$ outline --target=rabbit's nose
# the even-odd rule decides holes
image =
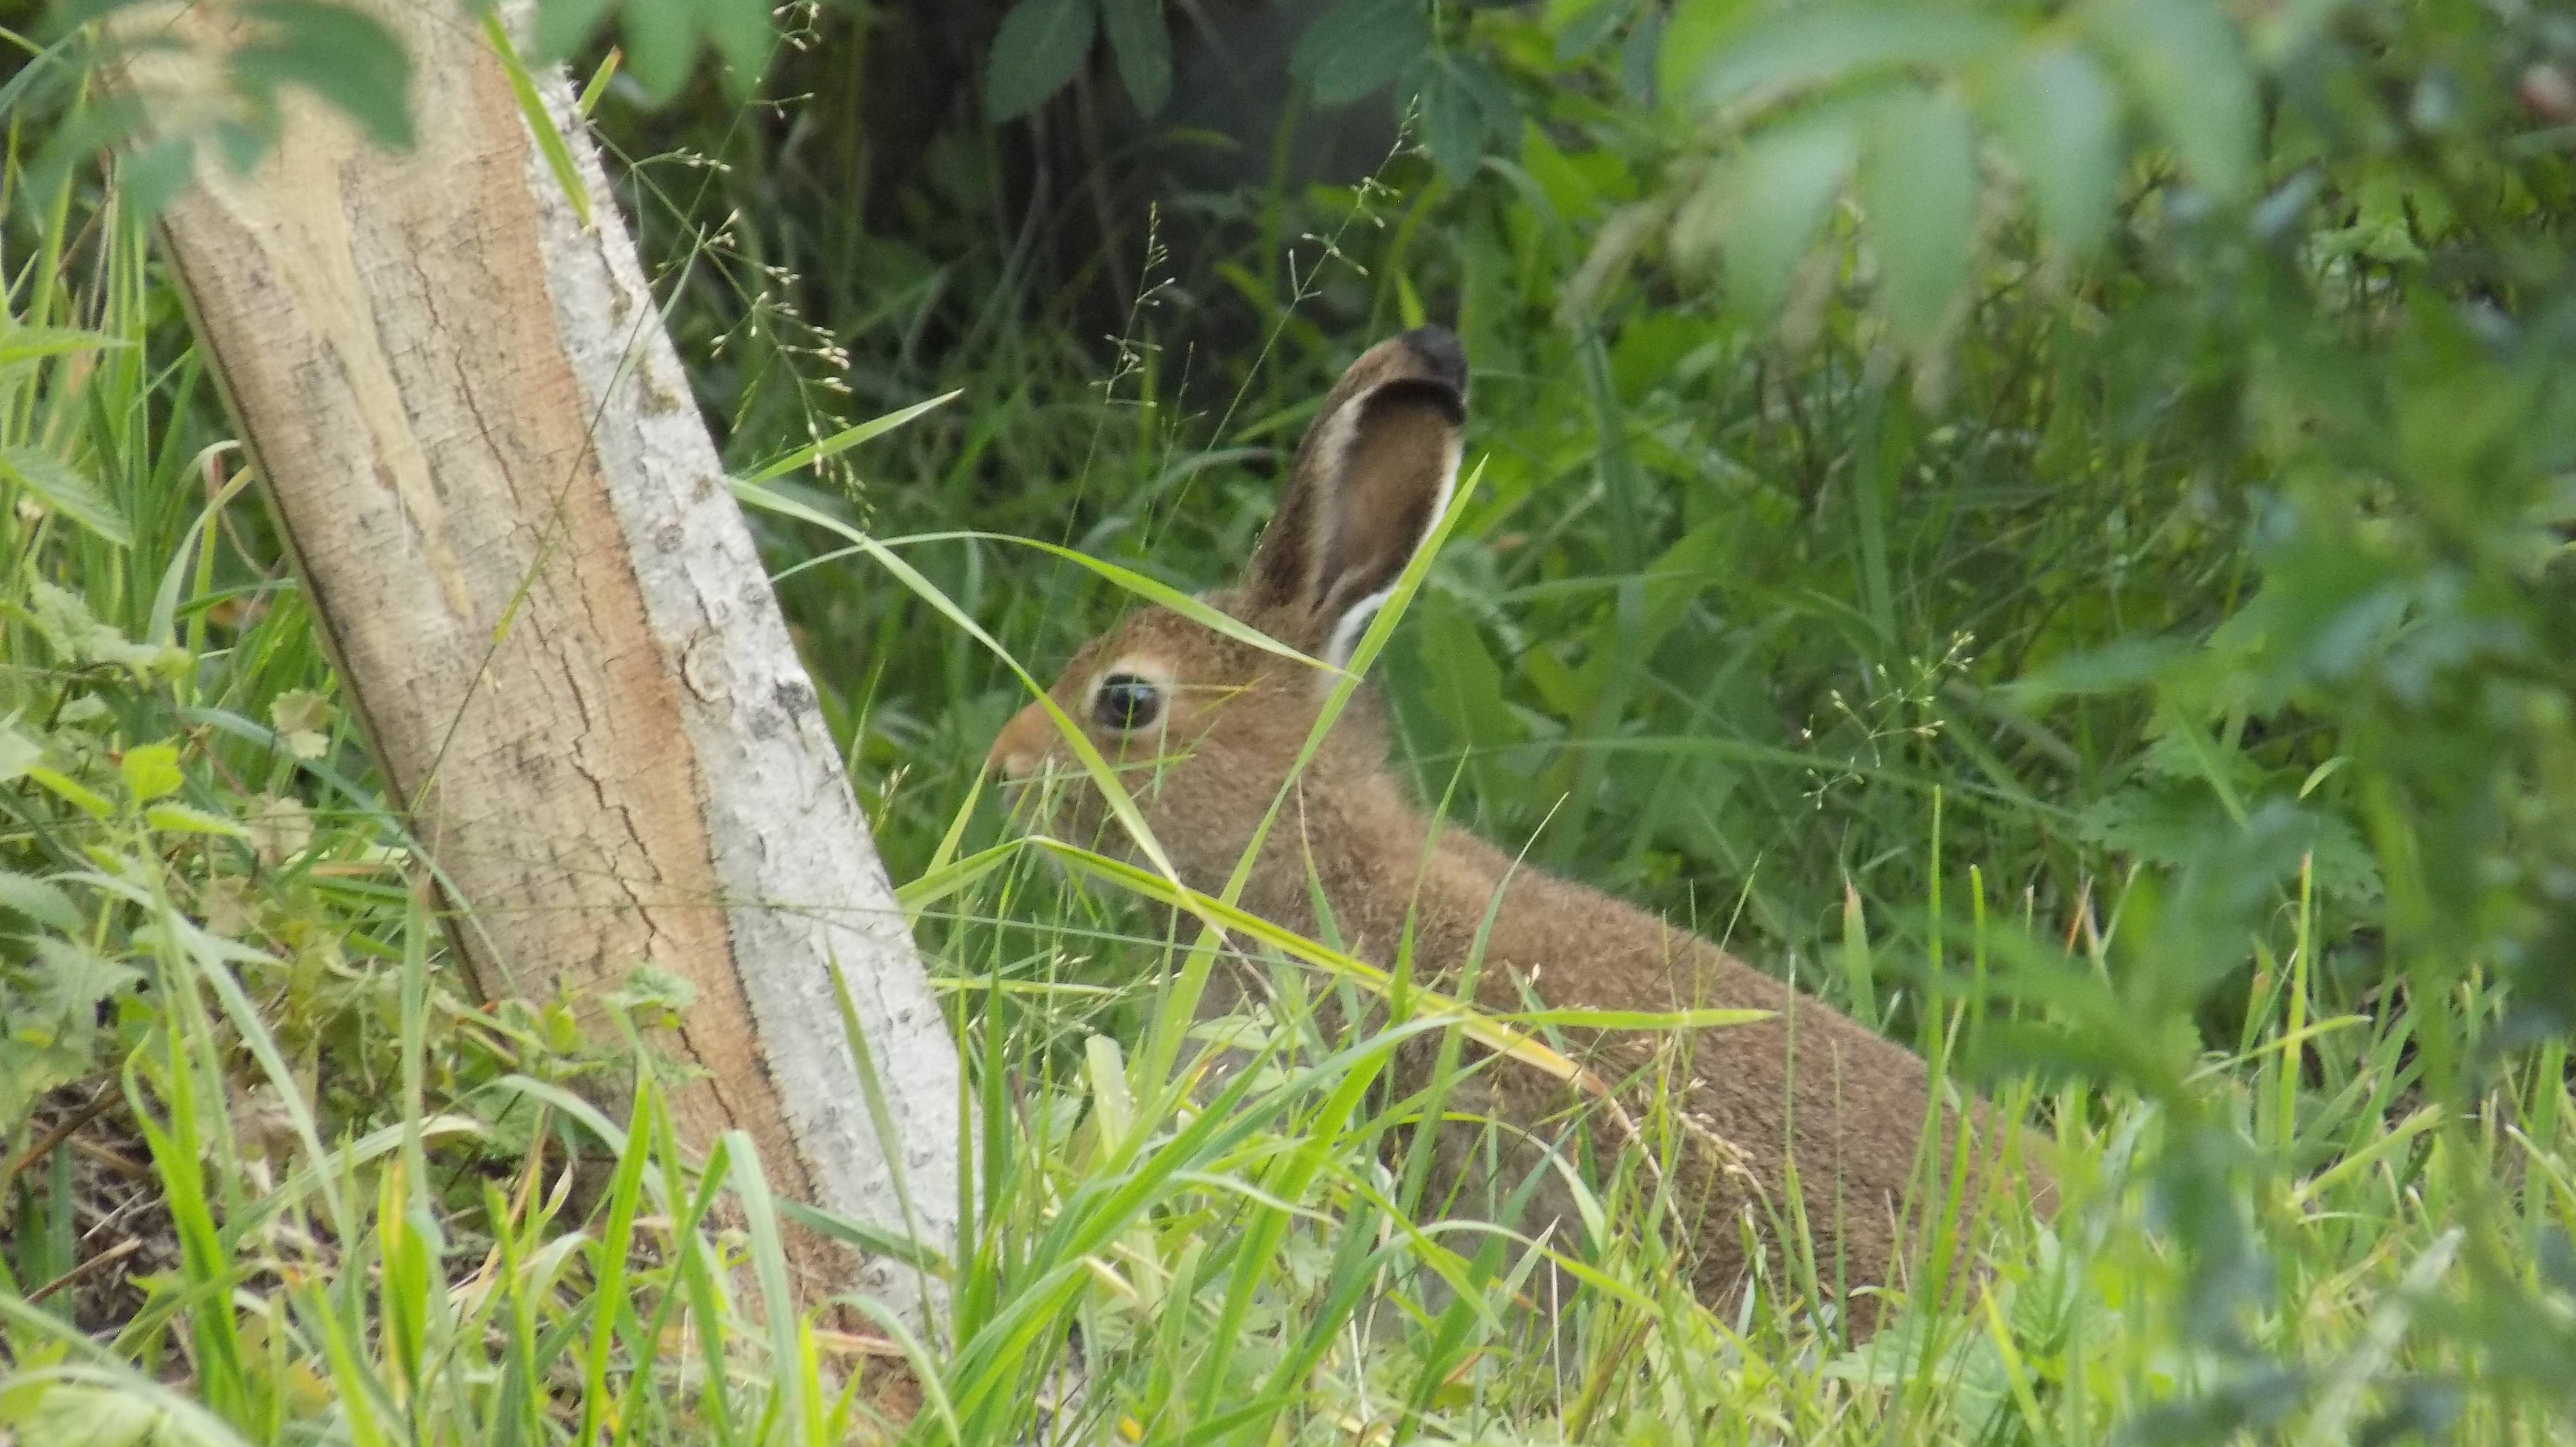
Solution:
[[[1022,781],[1037,772],[1043,760],[1047,743],[1053,732],[1053,723],[1038,705],[1031,703],[1015,715],[996,736],[985,761],[987,771],[997,772],[1008,782]]]

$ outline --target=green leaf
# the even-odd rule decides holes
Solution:
[[[245,839],[253,838],[251,832],[235,821],[184,805],[156,804],[147,809],[145,817],[148,825],[159,832],[218,836]]]
[[[1417,98],[1422,109],[1422,145],[1450,185],[1463,185],[1476,170],[1476,164],[1484,155],[1484,137],[1476,111],[1476,101],[1449,76],[1448,65],[1433,61],[1425,72]]]
[[[2096,26],[2128,73],[2132,88],[2173,146],[2183,166],[2197,184],[2223,197],[2239,197],[2251,189],[2256,178],[2258,113],[2254,82],[2241,36],[2233,22],[2209,0],[2117,0],[2096,12]]]
[[[1630,99],[1640,105],[1652,107],[1660,95],[1659,79],[1668,14],[1659,6],[1649,8],[1633,26],[1620,48],[1620,73],[1622,86]]]
[[[1874,979],[1874,961],[1861,897],[1847,879],[1844,886],[1843,933],[1841,945],[1842,963],[1855,1014],[1862,1022],[1876,1028],[1880,1022]]]
[[[1597,49],[1637,7],[1638,0],[1600,0],[1577,14],[1560,29],[1555,40],[1554,56],[1559,65],[1575,61]]]
[[[0,724],[0,784],[5,784],[23,776],[43,758],[43,747],[4,724]]]
[[[49,767],[39,765],[27,768],[24,775],[60,798],[94,818],[105,819],[115,812],[109,801],[62,773]]]
[[[1976,14],[1854,5],[1829,5],[1796,9],[1756,26],[1734,43],[1723,48],[1701,74],[1691,96],[1702,107],[1724,106],[1759,95],[1782,94],[1829,82],[1848,80],[1863,72],[1901,67],[1948,71],[1968,64],[2011,39],[2013,32],[1998,21]]]
[[[1122,83],[1138,113],[1149,118],[1159,114],[1168,100],[1171,81],[1171,46],[1160,0],[1100,0],[1104,23]]]
[[[185,780],[178,764],[178,752],[175,744],[159,743],[139,746],[126,751],[120,761],[120,772],[131,795],[138,801],[149,801],[175,792]]]
[[[1516,137],[1519,127],[1518,111],[1500,77],[1480,58],[1451,53],[1429,55],[1420,70],[1418,93],[1423,145],[1445,178],[1455,185],[1469,180],[1482,160],[1489,140]]]
[[[668,100],[688,81],[702,38],[725,63],[725,88],[736,98],[747,97],[765,73],[776,41],[769,0],[540,0],[528,54],[538,64],[552,64],[574,54],[613,9],[620,14],[626,68],[653,101]],[[587,115],[596,94],[585,94],[582,114]],[[609,73],[604,65],[593,83]]]
[[[1417,636],[1418,674],[1408,679],[1456,738],[1461,749],[1460,766],[1488,804],[1519,803],[1533,791],[1524,775],[1511,767],[1504,751],[1527,742],[1528,727],[1505,699],[1503,673],[1486,648],[1474,619],[1465,607],[1442,595],[1434,595],[1418,605]],[[1447,771],[1444,761],[1433,777]]]
[[[80,932],[84,923],[77,909],[60,889],[47,881],[0,869],[0,906],[68,934]]]
[[[1098,19],[1094,0],[1019,0],[1004,20],[988,57],[985,92],[986,119],[997,122],[1024,114],[1044,102],[1074,76],[1092,45]]]
[[[0,475],[14,482],[51,511],[72,519],[107,541],[126,548],[134,543],[130,525],[110,500],[88,479],[39,447],[0,444]]]
[[[539,0],[529,53],[531,58],[542,65],[563,61],[585,42],[610,7],[611,0]]]
[[[307,761],[321,758],[329,748],[330,707],[327,699],[311,690],[296,689],[281,694],[271,703],[270,718],[281,744],[296,758]]]
[[[1340,0],[1310,23],[1295,45],[1290,58],[1291,76],[1307,86],[1316,103],[1327,107],[1347,104],[1384,86],[1430,49],[1432,38],[1428,15],[1418,0]]]
[[[1674,8],[1656,7],[1656,13],[1664,17],[1657,58],[1654,91],[1663,105],[1678,113],[1696,109],[1698,84],[1712,62],[1763,7],[1759,0],[1694,0]]]
[[[127,149],[117,164],[115,177],[123,197],[139,218],[155,222],[169,202],[179,195],[193,178],[196,148],[188,138],[171,136]]]
[[[2111,221],[2119,172],[2119,98],[2113,83],[2091,56],[2071,44],[2055,43],[2029,51],[2001,76],[1985,105],[1986,119],[2028,188],[2043,236],[2069,253],[2084,255],[2098,242]]]
[[[25,1441],[60,1447],[140,1447],[158,1440],[175,1425],[165,1405],[118,1384],[54,1381],[19,1395],[0,1418],[25,1430]]]
[[[579,95],[576,108],[581,117],[588,119],[595,115],[599,101],[614,78],[621,59],[621,53],[612,47],[603,57]]]
[[[1703,231],[1723,254],[1729,283],[1739,305],[1750,314],[1767,319],[1777,313],[1785,301],[1793,273],[1810,248],[1825,215],[1850,174],[1859,148],[1850,117],[1839,114],[1781,128],[1752,142],[1676,224],[1676,243],[1685,242],[1684,231]],[[1705,220],[1691,214],[1706,211]]]
[[[1880,264],[1880,304],[1898,339],[1920,348],[1935,342],[1944,330],[1970,266],[1979,183],[1975,137],[1967,109],[1952,92],[1908,88],[1882,105],[1873,118],[1858,181],[1859,198]]]
[[[233,77],[254,95],[266,99],[280,86],[294,85],[306,88],[351,118],[380,146],[408,149],[414,138],[410,109],[410,59],[400,44],[375,18],[343,5],[317,0],[254,0],[242,10],[246,18],[264,28],[255,38],[237,48],[232,55]]]
[[[649,0],[645,3],[626,3],[621,17],[627,69],[650,98],[658,102],[674,96],[687,79],[693,57],[694,28],[690,22],[691,5],[685,0]]]
[[[765,72],[776,40],[772,26],[770,0],[697,0],[699,17],[708,42],[727,67],[726,88],[737,97],[747,97]]]

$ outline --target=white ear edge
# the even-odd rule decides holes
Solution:
[[[1386,587],[1355,601],[1337,622],[1324,650],[1323,661],[1337,669],[1346,668],[1368,623],[1393,594],[1396,584],[1392,582]],[[1426,521],[1425,532],[1408,555],[1407,567],[1429,541],[1452,502],[1463,452],[1461,443],[1453,440],[1447,449],[1439,487]],[[1351,444],[1348,435],[1336,440],[1346,449]],[[1336,420],[1352,410],[1346,407]]]
[[[1316,442],[1317,473],[1324,478],[1338,478],[1346,466],[1357,438],[1359,419],[1369,395],[1363,394],[1345,402],[1323,421]]]

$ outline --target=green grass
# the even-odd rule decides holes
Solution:
[[[88,176],[36,193],[9,167],[0,433],[0,1431],[25,1442],[1016,1442],[1044,1409],[1092,1440],[1173,1442],[2114,1442],[2209,1439],[2551,1441],[2565,1432],[2576,1130],[2563,1042],[2463,1065],[2511,1004],[2489,969],[2400,976],[2378,964],[2392,909],[2353,824],[2300,836],[2229,935],[2193,934],[2195,823],[2289,792],[2336,803],[2356,773],[2325,731],[2201,730],[2064,671],[2119,644],[2214,628],[2257,570],[2245,479],[2211,481],[2199,398],[2143,418],[2022,380],[2080,343],[2050,296],[1999,292],[1938,411],[1871,371],[1864,324],[1835,307],[1810,351],[1789,355],[1708,301],[1633,293],[1586,328],[1560,326],[1558,281],[1633,178],[1538,141],[1523,156],[1538,192],[1453,194],[1403,158],[1382,190],[1265,198],[1272,234],[1310,233],[1294,293],[1272,257],[1189,260],[1105,362],[989,248],[853,238],[827,207],[747,204],[804,185],[750,129],[721,118],[697,139],[729,167],[638,160],[639,217],[738,473],[954,387],[961,398],[776,484],[899,552],[926,584],[907,590],[826,530],[755,515],[884,852],[912,902],[974,1086],[974,1192],[948,1261],[951,1314],[914,1340],[859,1312],[780,1312],[782,1204],[739,1139],[680,1150],[642,1036],[663,1006],[639,990],[624,1038],[583,1040],[562,1002],[471,1000],[421,892],[421,863],[380,794],[139,223]],[[1022,686],[952,609],[1040,676],[1132,599],[1113,574],[961,531],[1041,539],[1188,591],[1221,580],[1258,529],[1276,465],[1341,358],[1446,294],[1474,353],[1481,487],[1387,636],[1378,669],[1424,795],[1548,865],[1667,909],[1924,1048],[1939,1071],[2040,1121],[2066,1192],[2056,1220],[1954,1190],[1953,1162],[1922,1163],[1919,1258],[1980,1257],[1971,1286],[1915,1292],[1867,1349],[1795,1299],[1714,1316],[1681,1289],[1668,1234],[1696,1223],[1641,1159],[1600,1181],[1555,1331],[1512,1306],[1540,1257],[1432,1194],[1409,1143],[1469,1056],[1407,1100],[1382,1088],[1396,1043],[1465,1027],[1432,1015],[1345,1037],[1357,971],[1316,943],[1270,938],[1261,1011],[1209,1023],[1173,1001],[1208,964],[1123,888],[1074,883],[1014,837],[972,771]],[[1269,342],[1220,358],[1184,345],[1229,284]],[[884,1360],[912,1365],[923,1404],[906,1426],[885,1416]],[[623,1120],[585,1104],[592,1083],[634,1081]]]

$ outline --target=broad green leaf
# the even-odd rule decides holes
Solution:
[[[675,95],[688,76],[693,54],[693,28],[690,22],[691,5],[670,0],[651,0],[647,3],[626,3],[621,11],[626,69],[653,100],[663,100]]]
[[[90,480],[44,450],[22,444],[0,445],[0,476],[13,481],[51,511],[72,519],[107,541],[130,548],[134,539],[128,521]]]
[[[400,44],[376,19],[349,6],[317,0],[252,0],[241,13],[261,29],[232,53],[234,77],[261,95],[291,84],[309,90],[356,121],[378,145],[408,149],[414,137],[410,107],[410,59]]]
[[[158,804],[147,809],[145,817],[148,825],[158,832],[217,836],[244,839],[252,838],[251,832],[232,820],[184,805]]]
[[[179,767],[177,747],[166,742],[128,748],[120,759],[120,772],[132,797],[139,801],[150,801],[171,794],[181,787],[184,777]]]
[[[1598,0],[1562,26],[1555,38],[1554,56],[1558,63],[1564,64],[1581,58],[1599,47],[1638,6],[1639,0]]]
[[[2053,244],[2079,256],[2098,243],[2111,219],[2119,174],[2119,97],[2112,81],[2090,55],[2071,44],[2053,43],[2027,52],[1999,77],[1985,104],[1985,118],[2027,186],[2042,234]]]
[[[1444,596],[1434,595],[1417,608],[1419,675],[1411,681],[1467,751],[1460,764],[1483,796],[1495,803],[1516,802],[1532,791],[1527,780],[1506,765],[1502,751],[1527,741],[1527,726],[1505,699],[1503,674],[1487,650],[1468,609]],[[1446,773],[1445,763],[1435,768],[1435,780]]]
[[[987,60],[984,109],[988,120],[999,122],[1021,115],[1040,105],[1071,79],[1092,46],[1098,17],[1094,0],[1020,0],[1004,19]]]
[[[37,577],[27,586],[26,618],[58,658],[67,662],[112,664],[140,677],[177,678],[195,662],[185,651],[175,647],[131,642],[116,628],[95,619],[82,596]],[[105,707],[93,697],[75,701],[74,706]]]
[[[2251,54],[2259,69],[2270,70],[2304,51],[2337,19],[2338,13],[2354,7],[2351,0],[2271,0],[2242,12]]]
[[[1796,267],[1810,249],[1830,206],[1850,175],[1857,153],[1856,129],[1849,115],[1837,114],[1780,128],[1753,141],[1711,188],[1715,194],[1693,203],[1692,211],[1707,203],[1715,211],[1706,223],[1709,237],[1723,254],[1729,286],[1739,306],[1756,317],[1769,318],[1782,308]],[[1677,225],[1676,242],[1693,219],[1687,213]]]
[[[1856,1016],[1864,1023],[1877,1028],[1880,1018],[1874,979],[1874,959],[1861,896],[1847,878],[1844,890],[1841,951],[1843,968]]]
[[[724,61],[726,89],[737,97],[747,97],[765,72],[776,41],[769,0],[539,0],[529,55],[535,61],[551,65],[575,52],[613,9],[618,13],[624,43],[623,64],[652,100],[671,98],[689,78],[701,39]],[[611,72],[604,64],[581,99],[581,114],[589,115],[598,87]]]
[[[85,921],[64,892],[47,881],[0,869],[0,906],[68,934],[80,931]]]
[[[21,777],[41,760],[43,753],[42,746],[4,724],[0,724],[0,785]]]
[[[1171,48],[1161,0],[1101,0],[1102,16],[1121,81],[1138,113],[1149,118],[1159,114],[1169,98],[1171,79]]]
[[[310,690],[297,689],[281,693],[271,704],[270,717],[280,741],[294,757],[304,760],[318,759],[327,753],[331,711],[328,699]]]
[[[1340,0],[1310,23],[1291,53],[1290,74],[1307,86],[1316,103],[1329,107],[1349,103],[1386,85],[1431,47],[1432,35],[1427,12],[1419,0]]]
[[[40,765],[27,768],[24,776],[33,780],[58,797],[94,818],[106,819],[116,811],[108,800],[57,770]]]
[[[1678,0],[1670,9],[1657,8],[1664,17],[1655,64],[1655,92],[1663,105],[1679,112],[1698,109],[1697,88],[1713,59],[1722,53],[1734,36],[1765,9],[1760,0]]]
[[[1947,88],[1929,91],[1908,87],[1884,103],[1873,117],[1859,173],[1858,196],[1880,264],[1879,302],[1897,338],[1919,348],[1935,342],[1945,327],[1970,266],[1979,186],[1975,138],[1967,109]]]
[[[13,1395],[10,1405],[0,1412],[0,1420],[23,1430],[27,1442],[57,1447],[145,1447],[160,1440],[174,1425],[164,1404],[117,1383],[57,1380],[32,1384]]]
[[[122,197],[138,217],[156,221],[171,200],[182,192],[193,177],[197,149],[188,137],[169,136],[127,148],[116,166],[116,178]]]
[[[530,50],[531,58],[542,64],[552,64],[565,59],[586,40],[610,7],[612,0],[538,0]]]
[[[1660,96],[1658,81],[1667,25],[1667,11],[1659,6],[1650,6],[1638,18],[1620,47],[1620,76],[1622,86],[1630,100],[1642,106],[1652,106]]]
[[[728,68],[728,88],[737,95],[746,96],[765,72],[775,43],[770,0],[697,0],[698,13],[708,43]]]
[[[1500,77],[1480,58],[1453,53],[1430,55],[1417,71],[1422,143],[1444,176],[1453,184],[1462,184],[1471,177],[1485,153],[1489,140],[1516,136],[1520,126],[1517,111]]]
[[[1482,138],[1474,103],[1453,80],[1444,57],[1437,57],[1423,69],[1417,95],[1422,144],[1439,170],[1454,186],[1469,178],[1482,152]]]
[[[2132,89],[2174,148],[2184,168],[2196,183],[2219,196],[2237,197],[2250,190],[2256,178],[2259,117],[2253,77],[2238,28],[2211,0],[2114,0],[2094,13],[2097,28],[2126,70]]]
[[[2014,32],[1998,21],[1979,14],[1878,6],[1827,5],[1795,9],[1759,25],[1720,51],[1700,76],[1691,96],[1700,106],[1715,107],[1852,78],[1866,72],[1898,67],[1947,72],[1968,64],[2010,40]]]

